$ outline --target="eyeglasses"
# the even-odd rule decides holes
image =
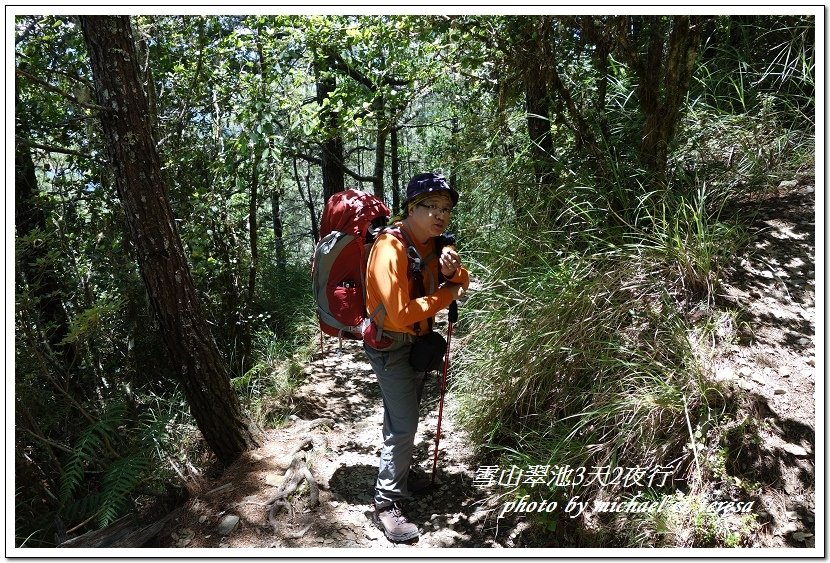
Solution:
[[[426,209],[432,214],[442,213],[452,217],[453,212],[452,208],[441,207],[437,206],[439,205],[418,203],[417,205]]]

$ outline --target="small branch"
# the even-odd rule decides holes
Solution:
[[[179,468],[175,463],[172,458],[168,458],[168,460],[171,466],[175,472],[179,477],[185,486],[189,484],[189,482],[185,476]]]
[[[394,126],[396,130],[407,129],[412,129],[425,128],[437,126],[443,126],[443,124],[452,122],[453,118],[447,118],[428,123],[418,124],[411,124],[405,123]]]
[[[359,151],[373,152],[376,150],[375,147],[360,145],[361,146],[356,146],[348,150],[346,156],[351,157],[355,153]]]
[[[349,176],[358,181],[365,182],[374,182],[377,178],[374,176],[363,176],[351,170],[344,165],[343,168],[344,172]],[[310,163],[317,165],[322,165],[322,161],[317,157],[303,153],[298,152],[294,152],[291,156],[302,159]]]
[[[52,153],[57,153],[71,155],[92,160],[99,163],[105,163],[106,161],[91,155],[83,153],[62,147],[39,144],[20,136],[15,136],[15,141],[30,146],[31,148],[43,150]]]
[[[79,524],[70,529],[65,532],[68,534],[73,533],[87,524],[96,518],[103,511],[104,507],[101,508],[91,516]]]
[[[51,348],[44,337],[35,342],[35,349],[37,350],[39,358],[49,365],[57,373],[65,380],[68,380],[68,375],[66,371],[55,358]],[[81,415],[91,423],[95,423],[95,420],[71,394],[66,388],[62,386],[48,370],[44,369],[43,374],[55,387],[63,396],[77,408]]]
[[[343,58],[341,54],[331,51],[326,54],[333,60],[335,68],[340,70],[360,84],[372,92],[377,92],[378,86],[372,81],[373,80]],[[380,78],[380,85],[397,86],[407,86],[411,84],[412,80],[407,80],[385,76]]]
[[[698,458],[697,445],[694,435],[691,423],[688,409],[688,405],[686,395],[683,396],[685,418],[686,416],[687,427],[690,437],[691,445],[693,452],[695,464],[697,470],[696,475],[699,482],[701,478],[701,470],[700,463]]]
[[[234,488],[234,484],[232,483],[225,483],[225,484],[210,490],[203,494],[205,496],[218,492],[228,490],[230,490]],[[262,506],[265,506],[264,502]]]
[[[351,177],[356,180],[362,182],[375,182],[378,178],[375,176],[363,176],[355,172],[344,166],[344,172]]]
[[[74,450],[57,442],[51,440],[37,433],[29,428],[22,428],[22,430],[26,432],[38,440],[45,444],[60,450],[66,453],[70,453]]]
[[[302,159],[313,164],[322,165],[322,160],[319,158],[311,155],[305,154],[307,153],[294,152],[291,156]]]
[[[82,102],[72,95],[60,89],[45,81],[40,79],[29,73],[19,68],[15,69],[16,74],[25,78],[32,82],[41,86],[48,90],[61,96],[74,104],[84,108],[98,111],[111,112],[112,110],[99,105]]]

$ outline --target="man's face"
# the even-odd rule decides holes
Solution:
[[[452,217],[452,204],[450,196],[444,193],[437,193],[430,196],[416,204],[410,216],[418,227],[421,230],[430,237],[434,237],[440,235],[444,232]]]

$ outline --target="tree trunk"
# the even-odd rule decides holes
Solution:
[[[525,34],[522,52],[526,107],[527,113],[527,125],[531,143],[531,152],[537,183],[542,186],[548,186],[553,180],[553,143],[551,133],[551,123],[552,107],[549,90],[549,79],[550,72],[548,66],[551,62],[549,41],[551,41],[548,23],[548,18],[542,18],[541,23],[537,23],[537,19],[529,20],[523,30]]]
[[[375,197],[382,201],[385,201],[384,175],[386,150],[386,140],[388,136],[389,126],[386,121],[386,111],[384,98],[382,93],[378,93],[374,102],[374,110],[377,117],[378,129],[376,141],[375,157],[375,161],[373,173],[373,189]]]
[[[669,47],[666,64],[664,113],[666,117],[661,132],[662,146],[666,147],[675,137],[677,126],[680,122],[681,112],[689,87],[699,49],[699,36],[700,18],[691,18],[687,16],[678,16],[675,20],[669,38]],[[667,154],[660,157],[665,161]]]
[[[319,227],[315,208],[313,200],[311,196],[308,176],[306,176],[306,181],[307,191],[304,191],[303,186],[303,182],[301,178],[297,164],[297,158],[293,158],[293,166],[294,176],[300,197],[306,206],[309,212],[309,217],[311,228],[311,233],[315,246],[319,240]]]
[[[390,140],[391,150],[390,159],[392,186],[392,210],[393,214],[397,214],[400,210],[400,201],[401,197],[400,190],[400,170],[398,136],[399,126],[392,126],[390,133]]]
[[[324,131],[324,140],[321,146],[322,174],[324,203],[328,201],[332,194],[345,190],[344,171],[344,153],[343,142],[339,132],[336,114],[327,107],[323,107],[324,100],[336,89],[336,80],[333,75],[318,71],[317,90],[317,100],[320,107],[320,121],[323,125]]]
[[[541,185],[548,185],[552,178],[552,163],[553,145],[551,136],[550,107],[547,90],[547,84],[540,72],[540,68],[527,68],[527,73],[525,77],[525,94],[527,110],[527,123],[531,144],[531,152],[537,183]]]
[[[254,142],[250,187],[248,217],[250,256],[248,272],[247,297],[244,306],[244,311],[237,325],[240,329],[241,346],[236,363],[243,374],[248,370],[252,352],[252,328],[253,308],[255,300],[258,263],[258,229],[257,214],[259,202],[260,169],[263,158],[263,144],[266,148],[268,144],[267,138],[264,143]],[[257,34],[256,45],[259,61],[260,87],[259,95],[261,100],[267,99],[266,74],[266,62],[261,42]],[[262,121],[262,109],[258,113],[258,120]],[[263,168],[268,169],[268,162],[266,157]]]
[[[139,80],[139,70],[129,18],[125,16],[81,16],[80,20],[88,50],[96,86],[97,101],[104,109],[101,117],[106,142],[115,171],[117,190],[124,209],[143,278],[165,342],[182,383],[192,413],[209,446],[223,463],[229,464],[243,452],[257,446],[261,439],[261,432],[242,410],[237,397],[231,389],[228,369],[210,332],[197,296],[162,178],[160,161],[146,116],[148,112],[147,101]]]
[[[277,184],[270,193],[272,220],[272,225],[274,236],[275,262],[279,271],[281,272],[285,269],[286,262],[285,247],[283,237],[283,227],[280,214],[280,210],[281,190],[279,186],[280,182],[278,178]]]
[[[459,117],[457,115],[453,115],[452,119],[451,134],[451,158],[452,166],[449,181],[450,186],[457,190],[459,189],[457,172],[458,168],[457,164],[459,161],[459,154],[460,134],[461,134]]]
[[[651,171],[660,172],[659,157],[661,137],[661,127],[660,123],[664,118],[661,111],[660,96],[660,78],[663,68],[663,46],[664,38],[660,23],[661,16],[655,16],[645,25],[646,53],[639,66],[639,75],[640,81],[637,88],[640,104],[645,118],[640,149],[641,160]]]
[[[610,132],[606,106],[607,106],[608,70],[609,66],[610,44],[606,41],[604,41],[597,46],[595,57],[595,65],[597,66],[599,74],[599,79],[597,87],[597,97],[596,108],[598,117],[599,125],[603,140],[607,146],[610,141]]]
[[[664,177],[668,158],[668,145],[673,141],[680,118],[681,109],[687,94],[697,54],[699,33],[697,22],[701,19],[687,16],[645,16],[634,20],[627,17],[621,18],[622,29],[618,31],[617,39],[624,57],[634,69],[638,79],[636,91],[644,119],[640,148],[640,161],[660,179]],[[645,54],[640,56],[640,45],[644,48]],[[671,28],[667,39],[667,25]]]
[[[259,198],[259,192],[260,166],[262,154],[258,145],[254,149],[254,154],[249,199],[248,222],[250,250],[250,260],[248,272],[247,297],[244,306],[244,312],[239,321],[241,344],[241,352],[236,362],[242,373],[248,371],[252,350],[251,319],[253,315],[253,308],[256,292],[257,269],[258,263],[258,233],[257,214]]]

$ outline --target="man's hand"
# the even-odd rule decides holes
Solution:
[[[441,272],[444,277],[448,279],[452,278],[461,266],[460,257],[454,246],[444,246],[438,261],[441,268]]]

